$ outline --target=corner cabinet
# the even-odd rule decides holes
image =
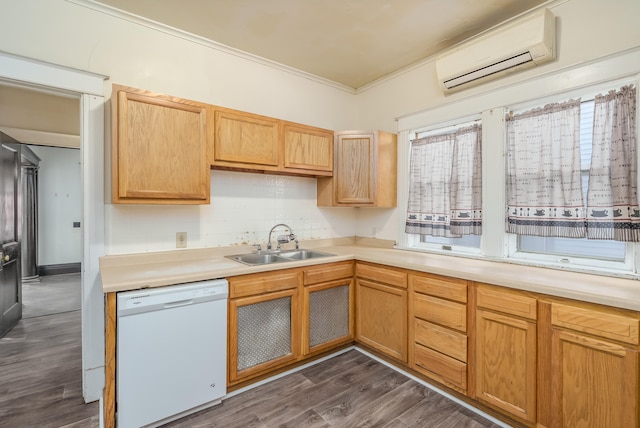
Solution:
[[[114,85],[112,96],[112,203],[145,204],[208,204],[210,200],[210,171],[207,155],[207,147],[210,140],[206,105],[200,103],[126,87]]]
[[[388,132],[378,131],[336,131],[334,154],[335,155],[333,178],[319,178],[317,184],[317,206],[366,207],[376,207],[391,208],[397,206],[397,136]]]
[[[403,363],[407,363],[407,272],[390,268],[384,266],[358,262],[356,266],[356,297],[357,301],[356,334],[357,341]]]

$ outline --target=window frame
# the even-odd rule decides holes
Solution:
[[[543,253],[522,252],[517,250],[517,235],[507,233],[504,226],[506,206],[506,132],[505,115],[511,110],[520,111],[551,103],[574,98],[588,98],[630,84],[636,85],[637,96],[640,92],[640,76],[636,73],[622,77],[604,79],[565,90],[558,90],[550,94],[513,103],[505,103],[500,107],[490,107],[490,103],[476,102],[484,107],[476,110],[481,112],[454,117],[458,110],[449,106],[433,116],[441,120],[400,132],[399,141],[403,142],[399,156],[400,171],[407,171],[402,177],[398,177],[398,194],[403,196],[398,202],[403,204],[399,209],[399,228],[396,248],[408,250],[534,266],[613,276],[638,278],[640,267],[640,243],[626,243],[624,261],[618,261]],[[442,244],[419,243],[419,235],[411,235],[404,232],[404,221],[407,209],[410,142],[417,134],[449,127],[453,125],[477,120],[480,117],[482,123],[483,189],[483,230],[479,251],[468,251],[471,247],[452,246],[443,250]],[[637,129],[638,159],[640,163],[640,110],[638,108]],[[464,104],[469,104],[468,100],[463,100]]]

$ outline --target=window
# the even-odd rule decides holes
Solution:
[[[462,251],[473,249],[477,252],[480,246],[482,223],[481,128],[481,124],[474,122],[468,122],[461,125],[424,132],[417,132],[410,145],[409,194],[405,231],[409,236],[409,245],[415,248],[450,250],[455,247]]]
[[[545,180],[545,184],[529,191],[538,193],[537,197],[527,199],[526,209],[534,212],[529,218],[522,214],[523,205],[518,212],[514,197],[515,193],[523,194],[526,190],[508,191],[508,229],[517,234],[516,251],[512,256],[535,259],[540,261],[582,264],[594,266],[619,268],[629,261],[634,245],[627,242],[638,242],[637,230],[640,226],[636,221],[637,206],[635,116],[635,88],[626,86],[605,96],[600,96],[578,103],[579,131],[575,137],[578,142],[576,157],[580,160],[579,175],[572,181],[569,177],[569,168],[578,173],[577,168],[570,166],[571,157],[564,157],[571,149],[571,143],[553,141],[554,151],[561,145],[564,154],[547,155],[546,163],[557,162],[558,172],[561,164],[568,168]],[[513,159],[519,156],[513,148],[515,138],[509,122],[507,127],[509,144],[508,189],[513,183]],[[558,127],[556,133],[566,137],[572,133],[570,124],[564,128]],[[576,197],[566,195],[577,189],[581,190]],[[561,120],[569,123],[572,119],[565,115]],[[561,196],[551,196],[557,192],[565,193]],[[538,197],[541,192],[547,193],[546,197]],[[550,226],[540,227],[546,220]],[[536,177],[529,180],[533,182],[540,179]],[[612,125],[614,116],[618,122]],[[527,150],[520,146],[519,151]],[[537,142],[530,141],[534,147]],[[553,211],[554,218],[549,217]],[[631,105],[630,110],[625,104]]]

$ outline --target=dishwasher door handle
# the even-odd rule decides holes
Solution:
[[[193,300],[194,299],[188,299],[184,300],[167,303],[163,306],[166,308],[170,308],[184,306],[190,305],[194,303]]]

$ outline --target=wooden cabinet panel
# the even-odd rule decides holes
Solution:
[[[437,275],[421,275],[411,274],[408,279],[412,283],[413,291],[463,303],[467,303],[467,281],[465,280]]]
[[[467,362],[467,336],[448,329],[416,318],[414,321],[414,342],[418,343],[463,362]]]
[[[475,366],[476,382],[475,386],[477,399],[503,411],[529,422],[536,422],[536,323],[478,309],[476,313],[476,324],[475,337],[476,345]]]
[[[336,183],[335,188],[337,204],[348,204],[371,205],[375,203],[377,179],[374,168],[377,157],[375,140],[372,135],[353,136],[339,135],[336,150],[337,161],[336,170],[340,172],[336,176]]]
[[[361,279],[357,279],[356,297],[357,301],[356,339],[361,342],[385,354],[403,362],[407,362],[407,291]]]
[[[423,372],[436,380],[460,390],[464,392],[467,388],[467,365],[464,363],[433,350],[418,344],[414,344],[415,365],[418,370]]]
[[[280,271],[272,273],[262,273],[239,276],[229,278],[229,297],[232,298],[244,297],[259,294],[297,288],[300,281],[300,272],[293,270],[291,271]]]
[[[356,275],[357,277],[369,279],[402,288],[407,288],[407,272],[396,270],[382,266],[377,266],[361,263],[356,263]]]
[[[477,284],[477,306],[533,320],[537,319],[537,299],[520,293],[510,291],[503,288],[499,288],[482,284]]]
[[[277,170],[279,162],[279,123],[276,119],[228,109],[215,108],[215,131],[212,166],[266,170]]]
[[[414,293],[414,316],[425,320],[463,332],[467,331],[467,316],[466,305],[461,304],[426,295]]]
[[[114,85],[112,97],[113,116],[112,173],[112,203],[192,204],[208,204],[210,199],[210,181],[207,157],[208,134],[207,125],[207,110],[205,104]]]
[[[379,207],[397,207],[397,135],[379,131],[341,131],[336,133],[334,153],[334,169],[332,178],[319,178],[317,185],[317,200],[318,206],[333,206],[356,207],[360,206]]]
[[[638,427],[638,352],[609,342],[565,331],[554,329],[552,337],[552,367],[550,375],[552,382],[551,413],[551,427]]]
[[[296,360],[300,353],[300,324],[298,315],[298,291],[294,289],[229,300],[228,373],[228,384],[232,385],[258,376],[276,368],[281,367]]]
[[[630,316],[619,315],[602,310],[588,309],[579,307],[553,303],[551,310],[552,324],[558,326],[567,328],[578,331],[635,345],[639,345],[639,320]]]
[[[348,261],[346,262],[342,262],[323,265],[306,268],[304,271],[304,284],[307,285],[330,281],[340,279],[353,277],[353,261]]]
[[[284,122],[282,128],[283,169],[288,171],[301,170],[319,175],[332,175],[334,158],[333,159],[334,141],[334,135],[332,131],[297,124],[288,122]]]
[[[303,356],[324,351],[352,341],[354,336],[354,294],[353,278],[348,278],[304,287],[303,302],[303,322],[302,329],[303,333],[302,340]]]

